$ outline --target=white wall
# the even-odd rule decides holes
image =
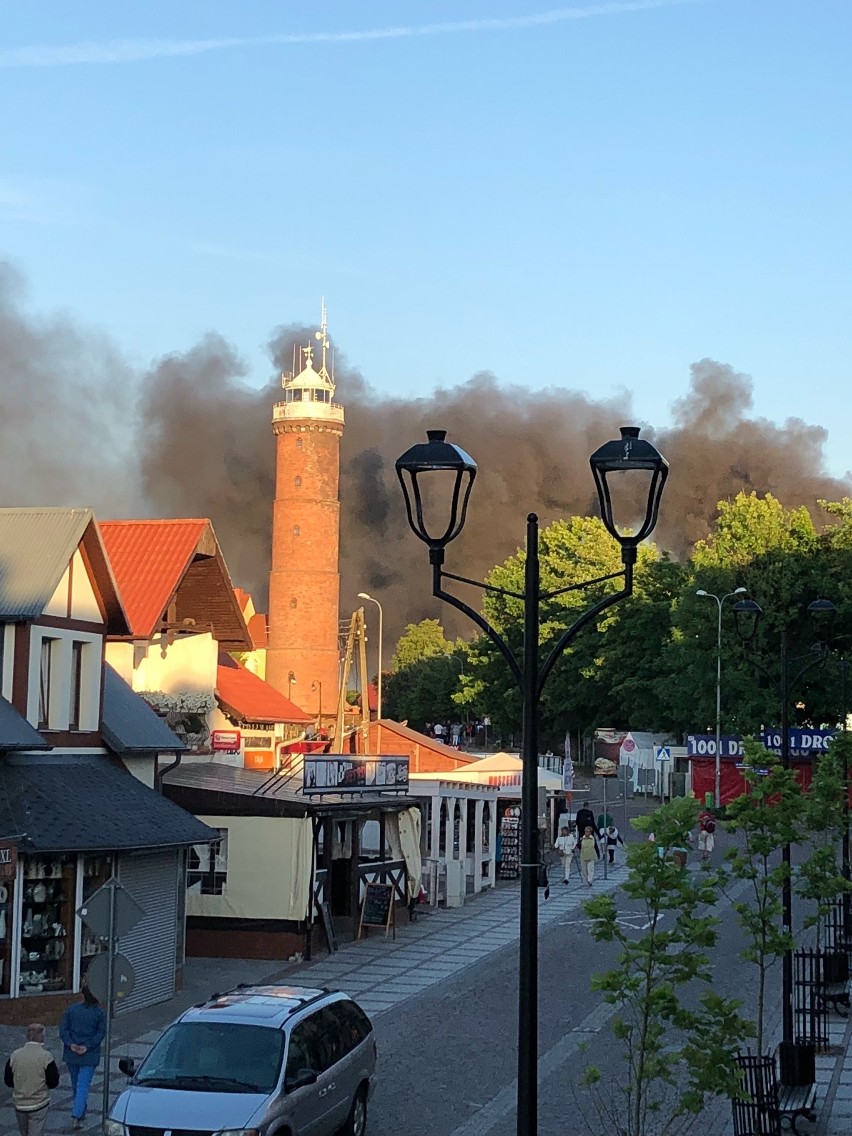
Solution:
[[[204,895],[187,892],[186,914],[261,919],[303,920],[306,915],[310,885],[312,846],[312,826],[309,818],[272,818],[199,815],[198,819],[215,829],[228,829],[227,875],[224,895]]]
[[[71,578],[71,589],[70,618],[88,621],[101,624],[103,620],[89,575],[79,549],[74,554],[70,566],[66,570],[50,601],[42,613],[47,616],[53,615],[62,618],[69,617],[68,593],[69,585],[69,574]]]
[[[210,633],[179,635],[170,646],[165,635],[156,637],[149,643],[107,643],[106,658],[136,691],[150,690],[171,693],[189,692],[196,693],[212,693],[215,688],[218,659],[218,645]],[[133,670],[128,674],[128,665]]]

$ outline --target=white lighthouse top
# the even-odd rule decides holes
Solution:
[[[274,406],[273,421],[284,419],[308,419],[344,422],[344,409],[333,402],[335,390],[333,356],[330,370],[328,365],[329,345],[327,330],[327,312],[323,301],[321,328],[314,334],[321,346],[321,362],[319,371],[314,366],[314,347],[311,343],[299,349],[302,368],[299,372],[288,375],[282,376],[282,386],[284,390],[284,401]]]

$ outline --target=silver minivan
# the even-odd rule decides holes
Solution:
[[[138,1069],[130,1058],[121,1058],[119,1066],[131,1079],[113,1107],[104,1128],[105,1136],[163,1136],[188,1131],[201,1136],[365,1136],[368,1101],[373,1089],[376,1061],[376,1046],[371,1023],[359,1006],[344,993],[289,986],[242,986],[185,1012],[162,1034]]]

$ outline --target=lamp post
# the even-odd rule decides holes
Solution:
[[[719,810],[721,803],[721,757],[720,748],[721,726],[721,652],[722,614],[724,602],[736,595],[745,594],[746,588],[740,587],[720,597],[703,589],[696,591],[697,596],[710,598],[716,601],[718,608],[717,646],[716,708],[716,736],[715,759],[714,794],[715,809]]]
[[[571,640],[606,609],[632,593],[638,546],[654,529],[668,470],[667,462],[650,443],[639,438],[639,428],[622,427],[620,439],[606,443],[589,458],[605,527],[621,546],[622,570],[593,580],[544,593],[540,591],[538,519],[532,512],[527,517],[524,589],[519,593],[443,571],[446,546],[462,532],[477,465],[465,451],[446,441],[446,431],[428,430],[427,442],[413,446],[395,462],[403,492],[409,525],[417,537],[428,545],[432,576],[432,594],[465,614],[492,640],[508,665],[523,697],[522,801],[521,834],[521,899],[519,953],[517,1117],[517,1136],[537,1136],[538,961],[537,886],[538,845],[537,820],[538,709],[542,689],[554,665]],[[539,659],[540,605],[560,595],[618,578],[622,588],[592,604],[561,636],[542,663]],[[444,587],[445,581],[456,581],[523,601],[523,657],[517,658],[504,639],[482,615]],[[611,477],[625,487],[620,475],[636,470],[647,477],[647,498],[644,504],[644,517],[634,533],[620,530],[614,519]],[[431,529],[424,516],[436,499],[421,487],[420,476],[429,487],[443,486],[442,500],[449,502],[449,518]]]
[[[318,713],[317,717],[318,725],[318,729],[322,729],[322,684],[321,680],[313,680],[311,686],[311,691],[314,692],[314,691],[318,692]]]
[[[815,665],[824,663],[827,656],[827,639],[815,642],[809,655],[790,660],[788,648],[788,628],[785,624],[780,631],[780,677],[778,683],[781,705],[781,763],[785,770],[790,769],[789,707],[792,690],[798,680]],[[793,972],[793,951],[787,948],[782,961],[782,1043],[780,1050],[781,1080],[783,1084],[795,1083],[796,1045],[794,1035]],[[733,605],[737,629],[741,639],[747,644],[753,642],[763,611],[753,599],[744,599]],[[782,929],[788,936],[792,936],[792,895],[791,846],[788,841],[782,847],[782,863],[785,869],[782,884]],[[807,614],[815,621],[821,619],[832,619],[837,610],[831,600],[817,599],[807,606]],[[753,664],[771,679],[770,672],[752,656]],[[790,668],[798,663],[803,664],[791,674]]]
[[[381,720],[382,716],[382,653],[383,631],[383,611],[381,603],[367,593],[362,592],[358,594],[358,598],[374,603],[378,609],[378,663],[377,686],[377,720]],[[369,694],[367,699],[368,705],[367,719],[369,720]]]

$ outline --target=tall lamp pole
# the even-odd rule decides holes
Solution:
[[[781,702],[781,763],[785,770],[790,768],[789,708],[792,690],[799,679],[812,667],[825,662],[827,655],[827,639],[815,642],[809,655],[790,660],[788,648],[788,629],[786,625],[780,631],[780,678],[778,685]],[[780,1051],[781,1084],[794,1083],[795,1054],[793,980],[793,950],[787,948],[782,959],[782,1045]],[[733,605],[738,632],[745,643],[753,642],[763,611],[753,599],[744,599]],[[784,874],[782,885],[782,929],[788,936],[792,936],[792,890],[791,845],[787,841],[781,849]],[[814,620],[832,620],[837,611],[835,605],[828,599],[817,599],[808,605],[807,613]],[[751,662],[771,680],[771,673],[752,656]],[[794,673],[790,673],[790,664],[803,663]]]
[[[311,685],[311,692],[318,691],[318,713],[317,717],[318,725],[318,729],[322,729],[322,684],[321,680],[314,680]]]
[[[591,456],[590,463],[599,498],[603,524],[621,546],[622,570],[593,580],[544,593],[540,589],[538,518],[533,512],[527,516],[524,592],[507,590],[447,572],[443,568],[446,546],[462,532],[477,465],[465,451],[446,441],[446,431],[428,430],[428,442],[413,446],[395,462],[410,525],[416,536],[428,545],[432,574],[432,594],[465,614],[492,640],[508,665],[523,697],[521,856],[521,902],[519,948],[517,1136],[537,1136],[538,962],[537,890],[538,843],[537,820],[538,712],[542,689],[554,665],[572,639],[606,609],[632,593],[634,568],[640,542],[649,536],[655,526],[668,469],[666,461],[650,443],[639,438],[639,428],[622,427],[620,439],[606,443]],[[562,634],[543,662],[539,661],[539,628],[541,604],[566,593],[611,580],[622,580],[621,589],[597,601]],[[444,581],[454,581],[523,601],[524,639],[522,659],[518,659],[500,633],[476,610],[444,588]],[[619,475],[636,470],[648,479],[644,518],[633,533],[619,528],[613,518],[612,488],[628,489]],[[439,520],[434,528],[424,518],[429,503],[438,500],[449,501],[450,520]],[[420,476],[431,486],[439,485],[446,491],[438,497],[421,490]]]
[[[361,592],[357,597],[373,603],[378,607],[378,663],[377,686],[377,719],[381,721],[382,715],[382,665],[383,657],[382,653],[383,635],[383,611],[381,603],[367,593]],[[367,717],[369,721],[369,696],[368,699],[368,712]]]
[[[703,589],[696,591],[697,596],[710,598],[716,601],[718,608],[717,646],[716,706],[715,772],[714,783],[714,795],[715,809],[719,809],[721,805],[721,754],[720,749],[721,727],[721,674],[722,614],[724,602],[736,595],[745,594],[747,588],[739,587],[734,590],[720,597]]]

